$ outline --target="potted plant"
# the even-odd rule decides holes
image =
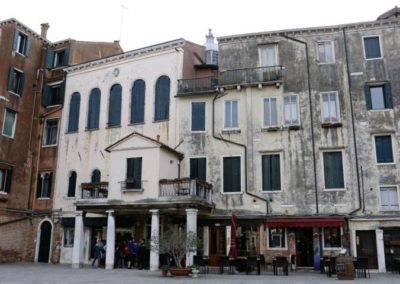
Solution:
[[[200,271],[198,266],[194,265],[193,265],[191,269],[192,276],[193,278],[197,278]]]
[[[167,264],[165,264],[160,267],[162,276],[166,277],[170,268],[171,267]]]

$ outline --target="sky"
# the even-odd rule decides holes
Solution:
[[[0,21],[11,18],[15,18],[35,31],[40,34],[40,23],[49,23],[48,39],[53,42],[69,38],[87,41],[109,41],[120,40],[121,47],[126,51],[181,38],[200,44],[205,44],[205,37],[210,27],[215,37],[258,32],[342,24],[376,20],[378,16],[396,6],[400,6],[400,0],[380,0],[376,1],[366,0],[280,0],[276,1],[266,0],[155,0],[39,0],[2,0],[0,4]]]

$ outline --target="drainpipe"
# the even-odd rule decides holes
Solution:
[[[291,37],[283,33],[279,34],[285,38],[292,41],[302,44],[305,46],[306,57],[307,73],[308,94],[309,100],[309,104],[310,118],[311,128],[312,150],[313,159],[314,181],[315,200],[316,202],[316,212],[317,216],[319,213],[318,192],[317,186],[316,165],[315,143],[314,130],[312,100],[311,88],[310,75],[309,57],[308,52],[308,46],[307,42]]]
[[[357,143],[355,129],[354,115],[353,106],[351,86],[351,80],[349,66],[348,52],[347,45],[347,41],[346,36],[345,27],[342,27],[343,36],[344,40],[344,46],[346,62],[346,67],[348,83],[349,94],[350,102],[350,110],[352,127],[353,143],[355,157],[355,161],[357,182],[358,195],[359,203],[359,207],[349,213],[349,215],[352,215],[362,209],[362,198],[360,184],[359,167],[358,158]]]
[[[218,140],[238,146],[243,148],[244,150],[244,161],[245,181],[245,193],[248,195],[263,201],[266,203],[266,215],[270,214],[269,213],[269,203],[268,199],[262,197],[254,194],[248,191],[247,180],[247,146],[243,144],[239,143],[229,140],[222,138],[224,137],[219,137],[215,135],[215,102],[218,98],[218,92],[213,99],[212,108],[212,135],[214,139]]]

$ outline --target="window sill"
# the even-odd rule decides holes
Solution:
[[[394,109],[392,108],[384,108],[380,109],[368,109],[369,112],[374,113],[376,112],[377,113],[385,111],[391,111]]]
[[[323,191],[326,192],[333,192],[342,191],[346,191],[346,188],[323,188]]]
[[[130,126],[145,125],[145,124],[144,120],[143,122],[131,122],[127,125]]]
[[[239,129],[223,129],[222,132],[222,134],[240,134],[241,132],[241,130]]]
[[[98,128],[85,128],[85,132],[90,132],[97,131],[100,129]]]
[[[52,199],[48,197],[40,197],[36,199],[39,201],[40,199],[40,201],[44,201]]]
[[[144,192],[144,189],[143,188],[135,189],[128,189],[124,188],[126,189],[122,189],[120,190],[124,193],[131,192]]]
[[[386,163],[376,163],[376,166],[394,166],[397,164],[394,162],[390,162]]]
[[[21,97],[21,94],[19,94],[11,90],[8,90],[9,93],[15,96],[20,97]]]
[[[241,195],[244,193],[242,191],[238,192],[240,191],[236,192],[221,192],[221,194],[226,195]]]
[[[117,128],[121,128],[121,125],[113,125],[111,126],[107,126],[106,129],[112,129]]]
[[[398,214],[400,210],[400,208],[398,209],[394,209],[386,210],[380,209],[380,212],[387,213],[394,213]]]
[[[0,202],[6,202],[8,199],[8,193],[4,191],[0,191]]]
[[[283,250],[287,250],[287,247],[269,247],[268,245],[268,249],[271,250],[273,250],[278,251],[278,250],[282,251]],[[284,256],[283,254],[282,256]]]
[[[340,122],[328,122],[324,123],[321,123],[321,127],[324,128],[335,128],[342,127],[342,123]]]
[[[10,136],[3,134],[2,135],[2,136],[10,139],[14,139],[14,136]]]
[[[335,63],[335,61],[331,62],[323,62],[317,61],[317,64],[320,65],[334,65]]]
[[[155,123],[168,122],[169,120],[169,118],[166,119],[154,120],[153,119],[153,123]]]
[[[363,58],[367,61],[380,60],[383,60],[383,57],[378,57],[374,58]]]
[[[42,148],[47,148],[56,147],[59,145],[57,144],[49,144],[47,145],[42,145]]]
[[[74,134],[79,133],[79,130],[75,130],[77,131],[68,131],[64,133],[66,134]]]
[[[64,196],[64,199],[67,200],[76,200],[76,197],[72,197]]]
[[[191,134],[203,134],[207,133],[207,130],[193,131],[192,129]]]
[[[281,190],[269,190],[271,191],[264,190],[260,190],[260,193],[266,194],[281,193],[283,192],[283,189],[279,189]]]
[[[301,128],[301,126],[299,125],[294,124],[292,125],[285,125],[283,128],[283,130],[300,130]]]
[[[20,51],[14,50],[13,49],[14,54],[18,54],[18,55],[23,57],[26,58],[27,58],[27,55],[24,54],[19,52]]]
[[[62,106],[62,104],[60,103],[58,104],[54,104],[46,106],[45,105],[46,109],[54,108]]]
[[[274,126],[272,127],[264,127],[260,130],[263,132],[273,132],[277,131],[282,130],[282,128],[278,126]]]

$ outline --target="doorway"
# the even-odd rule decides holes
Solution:
[[[41,224],[40,229],[39,251],[38,258],[38,262],[42,262],[47,263],[49,262],[50,250],[52,227],[51,223],[47,221],[46,221]]]
[[[289,230],[295,234],[296,246],[296,266],[299,267],[312,267],[314,266],[313,257],[313,229],[311,228],[297,228],[299,229],[295,229]]]
[[[377,269],[378,267],[377,258],[376,235],[374,230],[370,230],[366,231],[356,231],[356,244],[357,256],[360,257],[367,257],[368,259],[368,264],[370,269]]]
[[[220,256],[226,255],[226,227],[224,226],[222,227],[210,227],[209,232],[209,266],[219,266],[220,262]]]

